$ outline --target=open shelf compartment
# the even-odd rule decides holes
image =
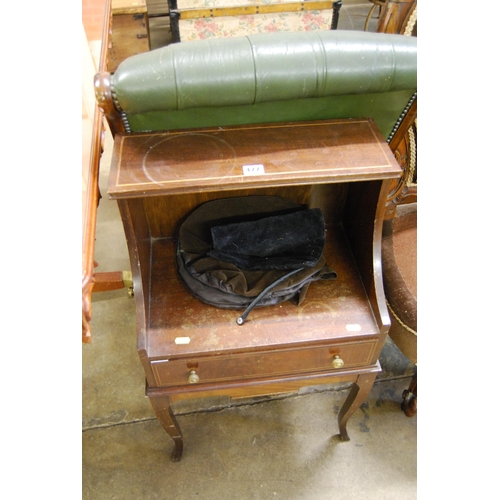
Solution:
[[[390,323],[383,295],[380,262],[380,241],[383,211],[391,180],[401,176],[401,170],[373,121],[368,118],[291,124],[262,125],[116,136],[108,194],[118,202],[128,242],[134,280],[138,346],[150,388],[186,385],[186,375],[192,366],[202,373],[206,384],[258,378],[320,374],[331,371],[332,358],[339,351],[345,361],[344,371],[374,367]],[[189,293],[177,276],[175,255],[178,230],[183,220],[202,203],[226,197],[254,195],[281,196],[307,208],[321,208],[325,219],[327,240],[324,254],[327,265],[337,273],[337,280],[312,282],[300,307],[286,302],[277,305],[255,308],[242,326],[235,323],[242,310],[220,309],[203,303]],[[246,175],[244,166],[263,165],[256,175]]]

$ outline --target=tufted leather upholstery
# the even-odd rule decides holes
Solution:
[[[266,33],[226,39],[201,40],[183,44],[175,44],[131,57],[124,61],[112,76],[111,83],[115,106],[123,112],[132,132],[180,128],[232,125],[255,123],[373,116],[384,136],[388,137],[399,116],[416,90],[417,82],[417,55],[416,38],[380,33],[329,30],[297,33]]]

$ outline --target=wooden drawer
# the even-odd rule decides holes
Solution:
[[[227,381],[272,377],[318,372],[330,370],[334,371],[332,364],[334,356],[339,356],[344,362],[343,369],[366,365],[371,362],[377,341],[369,341],[339,344],[328,346],[289,349],[266,352],[259,352],[195,358],[179,360],[160,360],[151,362],[153,373],[158,387],[175,386],[188,384],[188,377],[191,370],[195,370],[199,378],[199,383],[213,383]]]

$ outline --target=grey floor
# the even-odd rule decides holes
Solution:
[[[257,399],[237,403],[224,400],[206,400],[180,404],[175,409],[184,434],[185,448],[183,459],[178,463],[170,462],[172,443],[156,420],[150,404],[144,395],[144,377],[135,346],[135,305],[124,290],[93,294],[93,343],[82,347],[82,392],[83,426],[82,458],[83,500],[115,499],[126,500],[171,499],[235,499],[340,500],[358,498],[408,500],[417,498],[417,417],[407,418],[400,409],[401,393],[408,386],[414,367],[389,340],[384,347],[381,357],[382,370],[367,400],[348,422],[350,442],[341,442],[338,437],[337,414],[348,392],[348,386],[316,387],[284,397]],[[96,256],[99,271],[130,270],[126,245],[117,206],[106,197],[107,182],[112,142],[108,135],[102,160],[100,185],[103,195],[98,212]],[[370,4],[354,5],[344,1],[339,29],[357,29],[363,25]]]

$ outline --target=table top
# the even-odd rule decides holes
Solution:
[[[258,187],[309,184],[392,178],[401,176],[401,169],[385,140],[372,119],[347,119],[306,122],[251,125],[183,130],[153,133],[119,134],[115,137],[114,150],[107,193],[112,199],[153,196],[215,190],[220,191]]]

